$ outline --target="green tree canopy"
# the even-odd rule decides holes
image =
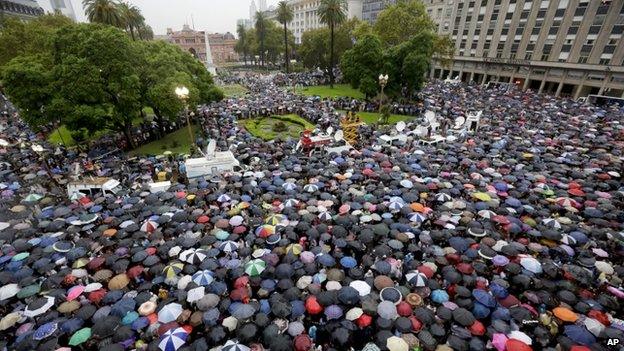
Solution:
[[[335,29],[347,19],[347,4],[346,0],[321,0],[320,4],[317,11],[320,22],[327,25],[330,30],[330,53],[329,68],[330,86],[333,87],[334,81],[334,74],[333,69],[335,65]]]
[[[294,16],[292,8],[288,5],[287,1],[283,0],[278,3],[278,7],[277,12],[278,10],[277,18],[278,22],[283,25],[284,49],[284,57],[286,72],[287,74],[289,71],[289,63],[288,40],[288,33],[287,24],[293,20]]]
[[[385,46],[395,46],[407,41],[418,34],[424,32],[431,32],[435,31],[435,25],[428,15],[424,4],[419,0],[398,0],[395,5],[390,5],[379,14],[374,26],[375,31]]]
[[[321,28],[319,29],[311,30],[303,33],[302,42],[298,49],[298,53],[301,60],[305,67],[312,69],[317,68],[326,69],[329,67],[330,57],[328,49],[330,45],[330,32],[328,28]],[[363,22],[354,18],[345,22],[338,27],[335,32],[334,46],[336,57],[340,57],[349,49],[353,46],[356,30]]]
[[[346,51],[342,57],[341,66],[344,80],[349,83],[352,87],[360,90],[368,97],[374,96],[377,91],[377,87],[376,78],[380,73],[383,66],[383,48],[380,39],[375,34],[367,34],[356,42],[352,49]]]
[[[10,98],[21,111],[22,116],[34,127],[50,122],[60,121],[72,131],[85,131],[90,134],[105,129],[123,132],[131,145],[129,132],[134,118],[138,117],[145,106],[152,107],[160,119],[175,117],[183,108],[183,103],[174,95],[175,86],[184,85],[190,89],[189,104],[193,105],[221,99],[224,94],[214,86],[213,79],[203,64],[174,45],[162,41],[150,42],[133,41],[122,31],[112,26],[97,24],[69,24],[50,32],[49,43],[36,52],[19,53],[1,68],[3,83]],[[27,23],[26,28],[31,25],[36,27],[36,23]]]

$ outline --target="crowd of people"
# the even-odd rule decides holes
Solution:
[[[300,96],[270,76],[249,75],[229,78],[249,88],[249,94],[198,108],[196,117],[203,130],[202,146],[209,139],[217,140],[217,150],[231,150],[245,169],[189,182],[177,180],[167,191],[149,192],[156,172],[183,164],[176,156],[132,157],[99,149],[99,157],[49,144],[29,129],[14,110],[2,111],[0,126],[0,348],[8,350],[251,350],[498,350],[610,350],[609,341],[624,340],[623,304],[624,186],[621,176],[624,159],[624,111],[617,108],[600,108],[535,93],[432,81],[422,91],[422,101],[408,108],[416,116],[408,121],[404,134],[426,122],[421,113],[428,110],[451,122],[474,111],[483,111],[479,128],[466,136],[431,145],[419,143],[416,134],[391,144],[379,142],[383,134],[400,133],[392,126],[361,126],[355,149],[338,154],[297,152],[295,139],[264,141],[255,137],[236,123],[238,119],[283,113],[298,113],[322,130],[340,128],[338,109],[359,109],[350,99],[329,100]],[[65,185],[90,175],[115,178],[122,184],[116,193],[68,194]]]

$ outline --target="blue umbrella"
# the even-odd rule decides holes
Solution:
[[[195,273],[192,277],[193,282],[197,284],[202,286],[206,286],[212,283],[214,279],[213,277],[213,273],[211,271],[207,270],[203,270]]]
[[[335,261],[335,260],[331,255],[327,254],[320,254],[322,255],[317,256],[317,261],[322,265],[328,267],[334,266],[336,262]]]
[[[63,332],[68,334],[72,334],[81,328],[84,324],[84,320],[80,318],[72,318],[70,319],[65,321],[60,325],[59,329]]]
[[[434,290],[431,294],[431,300],[439,304],[449,301],[449,296],[447,292],[445,290],[437,289],[438,290]]]
[[[476,300],[478,302],[485,306],[490,308],[494,308],[496,305],[496,301],[493,296],[484,290],[479,289],[475,289],[472,293],[473,296]]]
[[[340,263],[343,267],[348,269],[353,268],[357,265],[357,261],[352,257],[350,256],[346,256],[340,259]]]
[[[176,328],[169,330],[163,334],[158,345],[161,351],[176,351],[185,344],[188,334],[183,328]]]
[[[34,340],[42,340],[52,335],[58,328],[58,324],[55,322],[50,322],[42,325],[34,332],[33,337]]]
[[[564,327],[564,334],[576,343],[588,346],[594,344],[596,340],[595,336],[585,328],[581,326],[577,325],[568,325]]]
[[[141,330],[145,328],[149,325],[149,319],[146,317],[139,317],[132,322],[131,327],[132,329],[136,331]]]

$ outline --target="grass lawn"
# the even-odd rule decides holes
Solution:
[[[364,123],[369,124],[373,124],[378,122],[380,117],[380,113],[376,112],[358,112],[357,115],[359,115]],[[391,114],[389,120],[389,124],[394,124],[400,121],[407,121],[413,118],[413,116],[401,115],[395,114]],[[347,111],[342,110],[336,110],[343,114]]]
[[[243,86],[239,84],[232,84],[228,85],[220,86],[220,87],[223,91],[225,96],[228,97],[238,97],[242,96],[246,94],[248,90]]]
[[[49,136],[48,139],[49,142],[57,144],[62,145],[64,140],[66,146],[70,147],[76,145],[75,141],[72,137],[70,132],[63,124],[62,126],[53,131]],[[88,139],[96,139],[108,133],[108,130],[101,130],[103,131],[96,132],[93,137]],[[132,125],[137,125],[142,124],[143,118],[139,116],[132,121]],[[144,110],[146,116],[153,115],[153,110],[147,106]],[[59,134],[60,131],[61,137]]]
[[[332,90],[328,85],[318,86],[305,87],[297,90],[297,92],[307,96],[319,96],[323,98],[349,97],[359,99],[364,99],[365,95],[356,89],[353,89],[350,85],[346,84],[336,84]]]
[[[314,129],[314,125],[308,121],[294,114],[288,114],[290,115],[278,116],[273,116],[266,118],[247,119],[239,120],[239,123],[242,124],[249,133],[264,140],[272,140],[277,138],[284,139],[288,137],[298,139],[301,132],[306,129]],[[279,122],[283,122],[287,128],[285,131],[278,132],[274,130],[275,126]]]
[[[187,126],[167,135],[159,140],[146,144],[129,152],[130,155],[159,155],[166,151],[170,151],[175,154],[182,154],[190,152],[191,141],[189,137],[188,129]],[[194,134],[198,125],[192,125],[193,132]],[[177,146],[174,146],[174,142],[177,142]]]

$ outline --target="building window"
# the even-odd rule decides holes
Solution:
[[[533,55],[533,52],[532,51],[529,51],[525,52],[525,59],[527,60],[531,60]]]
[[[579,63],[583,64],[587,63],[588,59],[588,56],[580,56],[579,59]]]
[[[600,65],[609,65],[609,64],[611,60],[612,59],[600,59],[599,62]]]
[[[541,61],[548,61],[549,57],[549,53],[543,53],[541,57]]]

